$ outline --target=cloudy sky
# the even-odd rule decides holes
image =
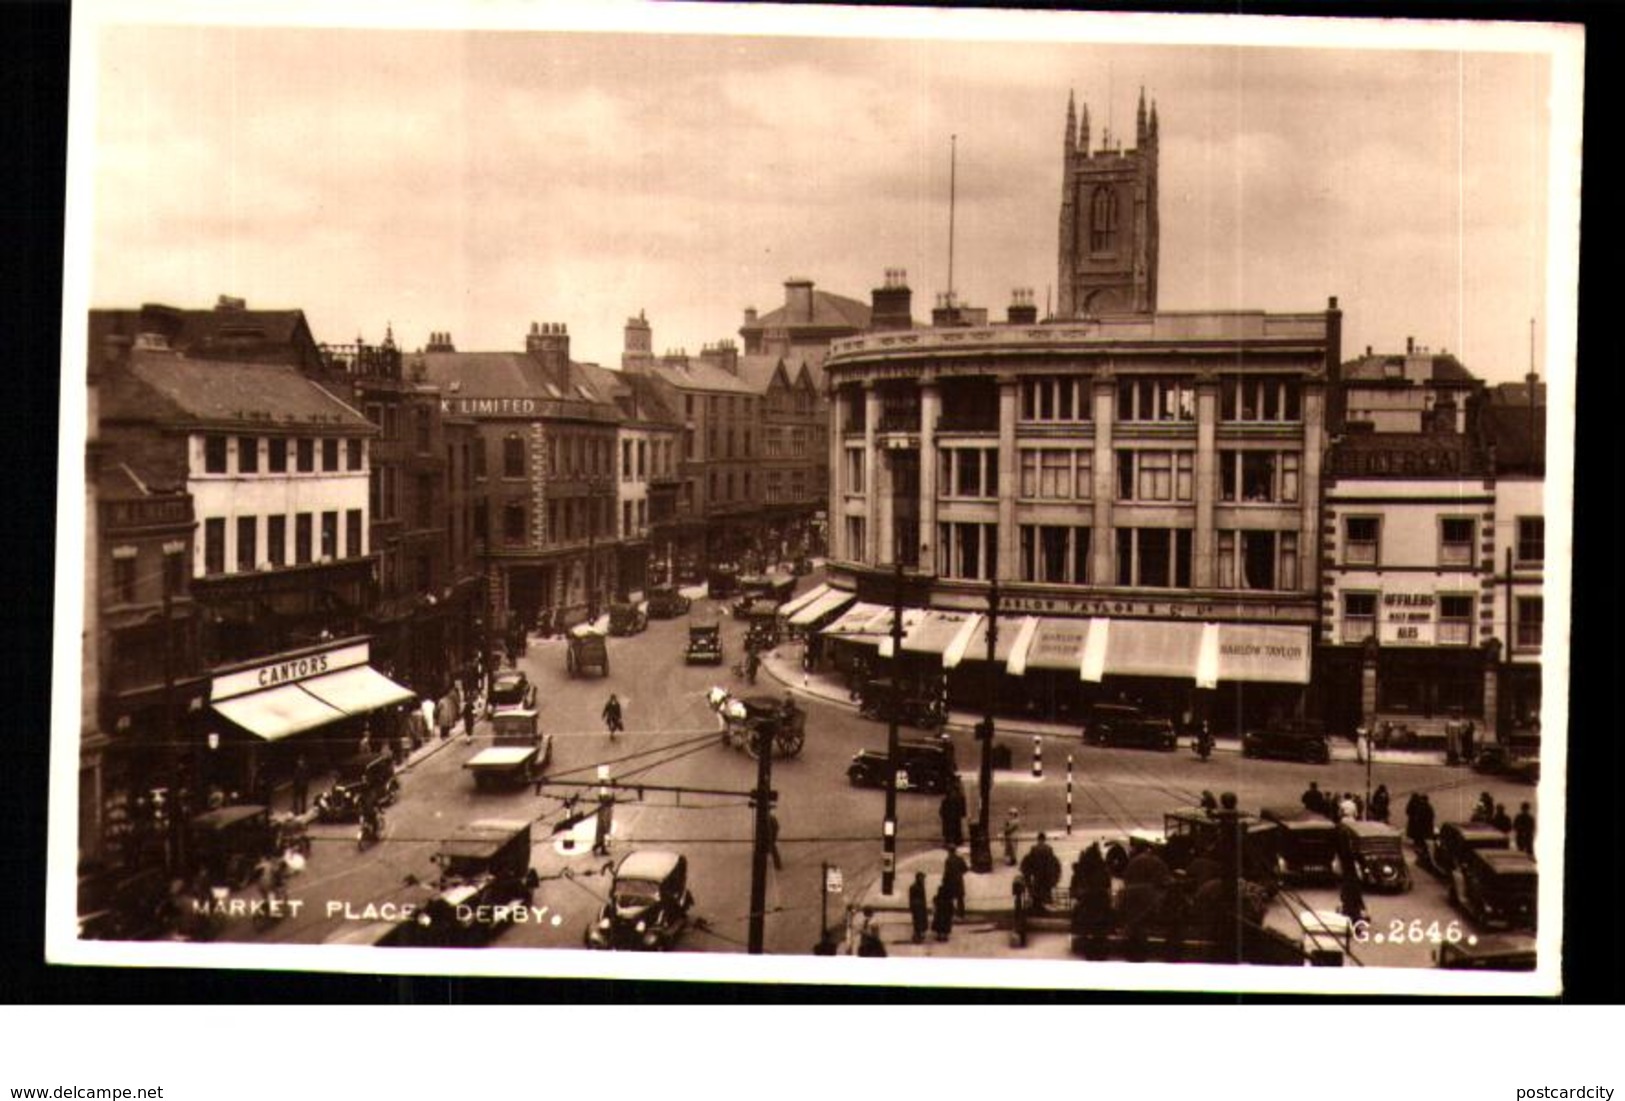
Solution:
[[[1112,44],[1058,41],[1057,25],[1002,17],[999,42],[851,37],[879,31],[848,18],[824,25],[846,37],[511,30],[104,26],[95,39],[90,134],[90,304],[208,306],[223,292],[263,307],[303,307],[319,341],[379,340],[387,322],[409,349],[448,329],[461,350],[519,349],[530,321],[567,323],[575,358],[618,365],[624,319],[646,310],[657,351],[735,337],[745,306],[774,309],[790,276],[863,300],[889,267],[907,268],[919,319],[947,281],[950,135],[958,135],[955,281],[962,300],[1002,313],[1014,286],[1034,287],[1041,309],[1055,284],[1063,122],[1069,90],[1130,147],[1139,86],[1157,99],[1161,123],[1161,308],[1316,310],[1337,294],[1345,311],[1345,352],[1402,348],[1406,337],[1456,352],[1483,378],[1512,379],[1527,369],[1530,317],[1546,330],[1551,58],[1542,53]]]

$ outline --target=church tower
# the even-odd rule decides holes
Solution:
[[[1142,87],[1136,118],[1136,148],[1124,151],[1120,140],[1103,128],[1099,149],[1092,148],[1089,109],[1085,103],[1080,117],[1070,93],[1063,144],[1063,174],[1059,232],[1058,319],[1073,319],[1110,314],[1155,312],[1157,304],[1158,226],[1157,214],[1158,120],[1155,102],[1148,108]]]

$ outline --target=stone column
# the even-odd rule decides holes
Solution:
[[[919,569],[935,573],[937,509],[937,484],[938,460],[935,437],[937,421],[941,412],[941,395],[939,385],[933,380],[920,383],[921,394],[919,535],[920,553]]]
[[[999,381],[998,479],[997,578],[1002,582],[1019,580],[1019,535],[1016,516],[1016,501],[1019,475],[1016,442],[1016,425],[1018,410],[1018,379],[1002,377]]]
[[[826,449],[829,457],[828,502],[828,513],[830,529],[827,533],[828,548],[832,557],[838,560],[852,558],[857,549],[847,546],[845,514],[845,435],[849,416],[847,403],[842,389],[838,387],[834,391],[833,413]]]
[[[878,510],[879,459],[876,440],[877,427],[881,414],[880,393],[871,379],[864,382],[865,417],[864,448],[865,545],[861,560],[873,566],[881,562],[880,549],[883,545]]]
[[[1213,588],[1217,582],[1214,507],[1220,491],[1216,433],[1219,410],[1219,385],[1216,377],[1207,375],[1197,381],[1196,394],[1197,426],[1197,449],[1195,457],[1195,527],[1193,550],[1192,582],[1195,588],[1204,589]]]
[[[1112,525],[1115,478],[1113,439],[1116,380],[1108,373],[1095,377],[1092,390],[1094,432],[1093,475],[1093,497],[1090,566],[1093,585],[1115,585],[1114,563],[1115,535]]]

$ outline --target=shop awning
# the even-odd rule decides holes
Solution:
[[[891,633],[894,613],[889,609],[869,625],[871,629],[879,628],[880,633],[876,639],[880,656],[888,658],[893,656],[893,639]],[[905,641],[908,635],[919,628],[929,613],[923,609],[905,608],[902,611],[902,636]]]
[[[788,621],[792,626],[807,627],[812,625],[852,603],[856,599],[854,594],[826,587],[826,591],[791,615]]]
[[[1149,676],[1196,679],[1205,625],[1201,623],[1118,619],[1109,621],[1104,670],[1109,675]]]
[[[998,616],[998,635],[995,646],[994,661],[1006,662],[1027,616]],[[976,624],[962,650],[962,660],[987,661],[987,616],[979,613],[976,617]]]
[[[1085,647],[1090,631],[1091,620],[1044,618],[1040,622],[1026,654],[1026,668],[1031,669],[1047,669],[1068,672],[1077,672],[1081,670]]]
[[[907,652],[943,655],[959,633],[965,629],[967,622],[976,617],[974,613],[933,611],[926,613],[909,632],[903,642],[903,650]]]
[[[1039,617],[1025,617],[1012,644],[1007,663],[1007,672],[1012,675],[1020,676],[1026,673],[1028,653],[1040,624]]]
[[[782,604],[778,610],[778,614],[783,617],[788,618],[832,590],[828,584],[820,584]]]
[[[850,639],[874,633],[868,630],[868,625],[884,614],[888,615],[889,627],[889,609],[882,605],[859,602],[849,609],[840,618],[823,628],[821,634],[835,638]],[[869,639],[871,643],[879,639]]]
[[[366,665],[362,665],[302,681],[297,686],[332,707],[349,715],[362,714],[414,700],[415,694]]]
[[[1310,659],[1310,628],[1303,626],[1286,626],[1243,624],[1217,624],[1216,628],[1217,640],[1217,680],[1305,684],[1309,683]]]
[[[229,720],[267,741],[273,741],[346,718],[345,714],[305,691],[296,683],[242,695],[214,703],[214,709]]]

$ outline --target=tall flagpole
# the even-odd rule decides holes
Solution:
[[[951,138],[950,187],[950,219],[948,249],[948,271],[947,288],[948,298],[947,305],[952,310],[954,306],[954,251],[956,184],[956,151],[957,135],[953,134]]]

